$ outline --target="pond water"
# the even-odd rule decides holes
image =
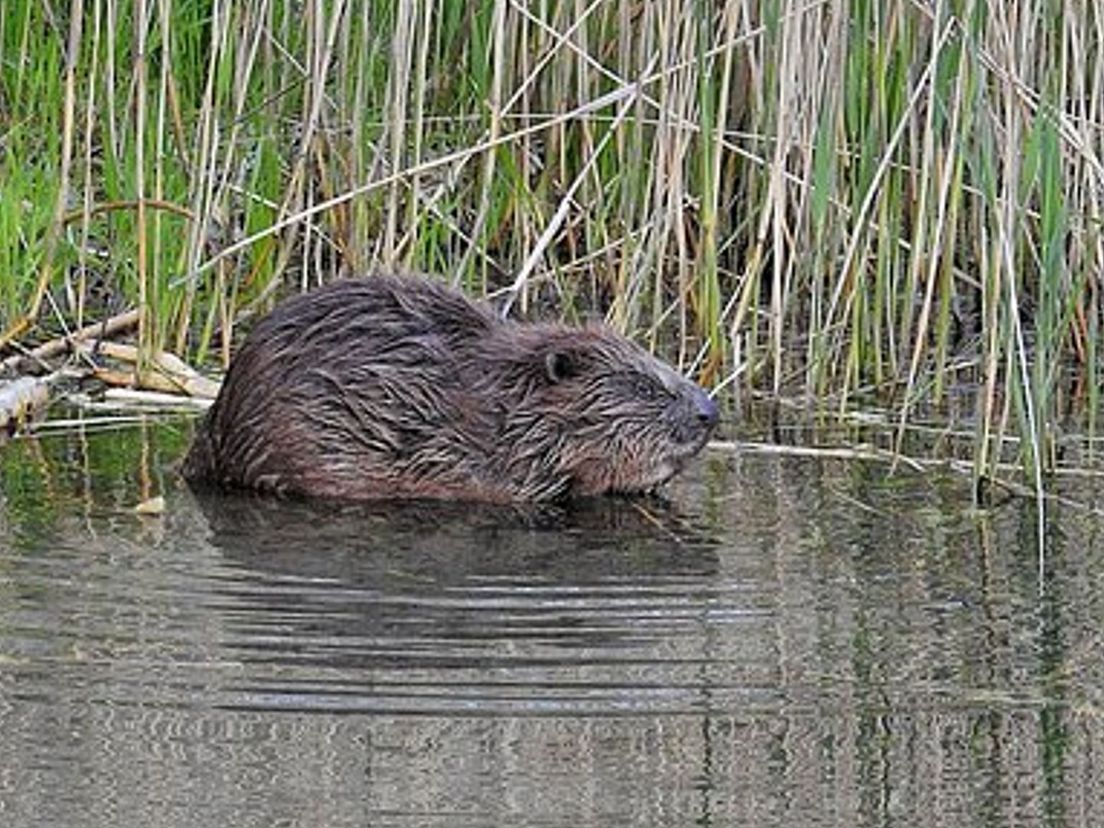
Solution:
[[[1104,825],[1104,603],[1101,520],[1085,510],[1053,505],[1040,576],[1033,504],[1013,499],[985,511],[973,510],[962,478],[898,473],[863,463],[709,452],[663,503],[610,500],[543,514],[441,505],[358,507],[192,494],[172,471],[190,436],[188,421],[165,420],[14,441],[0,451],[0,824],[110,826],[593,826],[632,825],[877,826]],[[164,515],[138,518],[134,504],[164,494]]]

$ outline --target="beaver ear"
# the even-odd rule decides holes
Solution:
[[[578,354],[566,349],[557,348],[547,352],[544,359],[545,363],[545,375],[550,384],[558,383],[576,376],[580,369],[580,360]]]

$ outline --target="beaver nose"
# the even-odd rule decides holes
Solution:
[[[696,389],[694,400],[695,411],[698,421],[706,428],[711,429],[715,427],[719,420],[719,408],[713,399],[701,389]]]

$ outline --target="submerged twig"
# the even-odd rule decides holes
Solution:
[[[728,441],[712,440],[708,444],[706,449],[723,452],[811,458],[816,459],[877,462],[893,466],[901,464],[919,472],[946,470],[965,476],[973,476],[974,470],[972,462],[954,458],[930,459],[907,456],[866,446],[850,447],[823,447],[770,444],[751,441]],[[1082,509],[1092,514],[1104,516],[1104,510],[1031,486],[1020,484],[1008,479],[989,476],[984,481],[1014,496],[1037,504],[1040,496],[1046,501]],[[1056,467],[1049,472],[1052,477],[1072,477],[1104,480],[1104,472],[1082,467]],[[1022,465],[1011,463],[996,464],[998,470],[1024,475],[1025,471]]]

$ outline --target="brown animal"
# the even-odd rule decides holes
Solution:
[[[501,319],[494,312],[435,282],[414,276],[378,275],[341,281],[283,302],[251,332],[232,364],[215,403],[201,425],[182,471],[196,483],[355,499],[432,498],[502,502],[543,501],[570,496],[651,491],[675,474],[705,443],[718,421],[718,408],[704,391],[635,345],[604,327],[573,328],[557,324],[523,324]]]

